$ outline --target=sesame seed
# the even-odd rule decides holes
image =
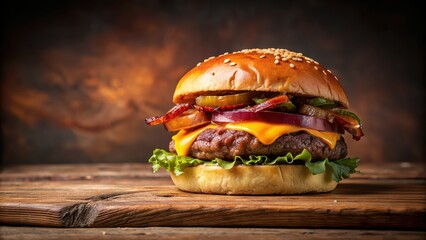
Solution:
[[[280,62],[284,62],[291,63],[294,69],[297,62],[305,62],[309,64],[312,64],[315,69],[319,71],[325,71],[326,76],[328,70],[320,66],[318,62],[313,59],[303,55],[303,53],[290,51],[291,50],[276,48],[267,48],[263,49],[257,48],[253,48],[251,49],[243,49],[239,51],[229,52],[224,53],[218,56],[223,56],[235,54],[249,54],[253,53],[258,54],[257,56],[261,58],[270,58],[272,55],[274,59],[273,62],[276,64],[280,64]],[[224,56],[224,63],[227,63],[234,67],[238,63],[232,63],[231,59],[226,60]],[[207,61],[211,59],[217,57],[211,57],[204,60]],[[330,71],[330,76],[335,76]]]
[[[196,67],[197,65],[197,67],[201,65],[201,62],[198,62],[200,63],[197,63]]]
[[[328,72],[331,73],[332,73],[331,70],[327,69]]]
[[[232,60],[229,59],[226,59],[225,58],[224,63],[228,63]]]
[[[232,66],[236,66],[238,64],[234,62],[231,62],[230,65]]]
[[[292,68],[295,68],[295,65],[292,63],[291,63],[288,65]]]
[[[324,71],[322,71],[324,75],[327,75],[326,71],[322,70]]]
[[[338,79],[335,75],[334,77],[338,82]]]
[[[318,70],[320,69],[316,66],[314,66],[315,71],[316,70]]]

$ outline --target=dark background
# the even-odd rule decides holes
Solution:
[[[313,58],[335,73],[348,94],[352,110],[362,118],[366,136],[357,143],[346,135],[350,156],[359,156],[364,162],[424,162],[424,156],[424,41],[423,11],[421,5],[404,1],[148,1],[24,1],[2,2],[1,54],[1,86],[2,164],[42,163],[125,162],[146,162],[154,148],[166,148],[171,135],[160,126],[146,127],[143,118],[162,114],[173,106],[171,99],[175,85],[182,75],[200,61],[213,55],[249,48],[287,48]]]

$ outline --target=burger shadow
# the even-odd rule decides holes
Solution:
[[[397,189],[398,187],[394,185],[389,184],[371,183],[343,183],[338,185],[333,193],[336,194],[344,194],[357,195],[361,195],[378,194],[391,191]]]

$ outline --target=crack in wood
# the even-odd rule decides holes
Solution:
[[[83,202],[85,203],[80,203],[65,207],[60,210],[60,218],[63,225],[67,227],[86,227],[91,226],[98,215],[99,211],[96,206],[97,204],[94,202]]]
[[[129,191],[127,192],[121,192],[102,194],[93,196],[85,199],[86,202],[79,203],[64,207],[60,211],[60,216],[61,222],[64,226],[69,227],[90,227],[94,222],[99,213],[98,205],[97,201],[102,201],[112,199],[119,196],[141,192],[143,191]]]

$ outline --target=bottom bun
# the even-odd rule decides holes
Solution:
[[[185,168],[184,173],[177,177],[172,171],[171,177],[175,185],[181,190],[189,192],[200,193],[237,195],[281,195],[310,193],[329,192],[335,189],[338,183],[333,180],[329,170],[321,174],[313,175],[304,165],[280,165],[266,166],[258,165],[252,166],[238,165],[229,170],[225,170],[218,166],[198,165],[199,166]]]

